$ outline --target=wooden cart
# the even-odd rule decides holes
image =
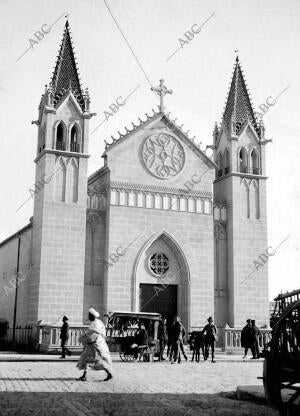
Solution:
[[[281,409],[282,414],[296,414],[300,415],[300,407],[299,403],[300,393],[300,290],[279,295],[275,300],[275,308],[271,318],[272,332],[272,338],[269,344],[265,345],[265,357],[263,373],[263,379],[266,398],[269,404]]]
[[[159,355],[159,344],[157,338],[158,327],[161,315],[157,313],[129,312],[111,312],[108,317],[108,320],[106,332],[106,339],[111,351],[118,351],[122,361],[133,361],[137,360],[142,361],[153,361],[154,357]],[[135,350],[131,347],[135,342],[135,337],[137,333],[139,323],[143,323],[148,333],[148,345],[139,346],[137,350]]]

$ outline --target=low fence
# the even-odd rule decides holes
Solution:
[[[23,327],[17,326],[15,330],[15,341],[14,345],[27,348],[40,350],[42,352],[58,352],[60,349],[60,327],[51,325],[42,325],[40,326],[28,325]],[[219,338],[217,346],[227,353],[240,353],[244,350],[241,345],[241,338],[242,328],[231,328],[227,326],[224,328],[218,328]],[[69,334],[68,347],[72,350],[79,350],[83,349],[80,339],[81,336],[88,327],[83,325],[81,326],[70,326]],[[271,339],[271,329],[263,328],[259,328],[260,334],[258,337],[259,348],[263,349],[264,345],[268,343]],[[0,338],[1,345],[8,346],[13,344],[13,328],[7,327],[5,335]],[[107,328],[107,336],[126,336],[130,335],[130,329],[126,333]],[[201,331],[203,327],[193,327],[191,330]]]
[[[47,325],[43,325],[39,327],[39,350],[43,352],[53,352],[61,349],[60,344],[61,344],[60,337],[60,327]],[[70,326],[69,331],[68,348],[72,350],[82,350],[83,347],[80,341],[80,337],[85,331],[88,326]]]
[[[34,350],[38,350],[42,352],[57,352],[61,350],[60,331],[60,327],[56,326],[46,325],[36,326],[38,325],[27,325],[25,326],[17,326],[15,329],[15,339],[13,339],[13,328],[8,326],[2,330],[3,332],[0,337],[0,345],[4,348],[8,348],[12,346]],[[86,328],[86,326],[78,326],[74,327],[70,327],[69,334],[68,347],[73,350],[81,350],[83,347],[79,340]]]
[[[233,353],[238,352],[236,353],[240,352],[244,349],[241,345],[241,338],[242,328],[236,328],[224,327],[224,351]],[[260,333],[258,337],[259,349],[263,349],[264,345],[271,341],[271,329],[263,328],[259,328]]]
[[[36,336],[36,332],[35,328],[31,325],[25,325],[24,327],[20,326],[16,326],[15,330],[14,332],[13,328],[8,326],[2,329],[3,333],[0,339],[1,346],[7,346],[12,345],[30,348],[33,348],[36,341],[37,341]],[[15,331],[15,335],[14,337],[14,333]]]

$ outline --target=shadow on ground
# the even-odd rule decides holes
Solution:
[[[153,394],[139,393],[98,393],[64,392],[60,393],[44,392],[0,392],[0,416],[100,416],[104,415],[109,416],[210,416],[278,416],[277,411],[263,404],[254,403],[236,400],[234,393],[209,394],[165,394],[157,393]]]

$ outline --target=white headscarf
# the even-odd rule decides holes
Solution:
[[[99,318],[100,315],[98,311],[97,312],[94,308],[90,307],[92,308],[89,308],[88,313],[92,315],[96,317],[94,318]]]

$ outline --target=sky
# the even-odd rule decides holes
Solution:
[[[38,118],[38,106],[45,86],[50,80],[62,37],[66,14],[68,16],[82,84],[90,89],[91,111],[97,113],[91,122],[90,146],[89,174],[103,165],[104,141],[138,121],[158,105],[157,96],[149,89],[163,78],[167,87],[174,91],[165,98],[166,108],[177,121],[204,148],[212,142],[212,134],[215,121],[220,122],[233,70],[237,50],[255,110],[280,95],[274,104],[268,107],[264,117],[267,139],[273,139],[266,147],[267,177],[268,241],[273,248],[284,242],[269,259],[270,300],[280,292],[299,288],[300,206],[300,192],[298,184],[300,169],[299,131],[300,89],[300,2],[296,0],[109,0],[53,0],[49,1],[37,0],[0,0],[0,196],[0,241],[7,237],[28,223],[33,211],[33,199],[17,210],[30,196],[29,190],[34,185],[37,127],[30,122]],[[120,97],[128,97],[125,104],[106,122],[104,113]],[[179,39],[187,40],[185,33],[201,26],[201,31],[180,45]],[[37,43],[30,41],[42,27],[48,32]],[[108,6],[135,54],[136,59],[109,12]]]

